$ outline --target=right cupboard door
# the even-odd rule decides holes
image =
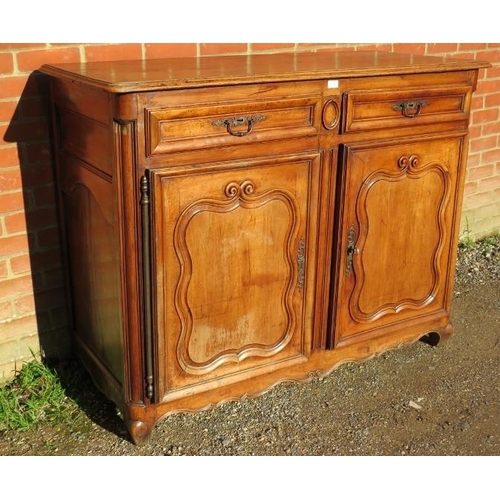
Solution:
[[[339,209],[340,229],[336,269],[339,286],[334,297],[332,346],[347,344],[365,336],[382,334],[385,327],[393,327],[399,322],[402,329],[408,323],[429,314],[446,313],[449,281],[453,278],[455,247],[454,241],[455,209],[464,137],[454,137],[379,143],[364,143],[345,145],[343,149],[342,193]]]

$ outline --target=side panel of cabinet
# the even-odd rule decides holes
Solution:
[[[73,330],[79,348],[85,350],[87,356],[115,377],[117,385],[123,383],[122,337],[121,325],[119,261],[116,224],[114,219],[112,186],[109,180],[97,175],[81,162],[61,154],[60,195],[64,214],[66,242],[69,262],[69,279],[72,291]]]
[[[178,169],[154,170],[150,172],[153,198],[153,301],[156,330],[157,397],[166,399],[183,395],[238,381],[285,366],[306,361],[310,348],[314,280],[312,276],[315,266],[314,247],[317,211],[316,203],[319,168],[319,153],[297,157],[279,157],[258,161],[208,165],[194,170]]]
[[[338,291],[334,308],[334,333],[331,344],[337,345],[356,340],[358,335],[382,333],[385,326],[440,312],[446,314],[447,290],[453,274],[450,263],[453,259],[453,228],[463,137],[454,137],[414,140],[378,144],[372,143],[348,145],[344,148],[343,165],[344,176],[340,210],[341,226],[337,267],[338,279]]]

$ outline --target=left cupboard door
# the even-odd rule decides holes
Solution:
[[[241,162],[231,162],[183,168],[152,170],[148,172],[151,189],[151,226],[153,345],[156,373],[156,400],[165,401],[228,384],[248,380],[254,376],[305,361],[310,350],[315,258],[310,250],[316,237],[317,194],[314,188],[318,183],[319,153]]]

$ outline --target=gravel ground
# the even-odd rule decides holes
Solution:
[[[149,441],[140,447],[131,443],[122,422],[115,409],[90,383],[76,396],[82,413],[75,424],[57,427],[44,427],[32,432],[4,432],[0,437],[0,455],[172,456],[177,455],[200,456],[242,455],[249,456],[402,456],[499,456],[500,450],[500,243],[498,238],[495,243],[482,242],[469,248],[463,246],[459,252],[452,316],[456,334],[436,348],[421,342],[383,354],[365,363],[342,365],[325,379],[305,384],[284,382],[258,398],[226,403],[204,412],[169,416],[157,425]]]

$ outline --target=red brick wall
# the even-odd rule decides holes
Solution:
[[[49,353],[64,354],[67,349],[67,299],[64,294],[54,192],[47,99],[47,79],[33,72],[45,63],[151,58],[183,56],[191,57],[217,54],[317,50],[352,50],[369,49],[443,55],[491,61],[493,68],[482,71],[473,104],[469,165],[463,208],[463,228],[468,227],[468,236],[479,237],[500,229],[500,44],[482,43],[404,44],[307,44],[280,43],[168,44],[98,44],[0,43],[0,379],[10,377],[15,366],[31,357],[30,349],[37,351],[41,344]]]

